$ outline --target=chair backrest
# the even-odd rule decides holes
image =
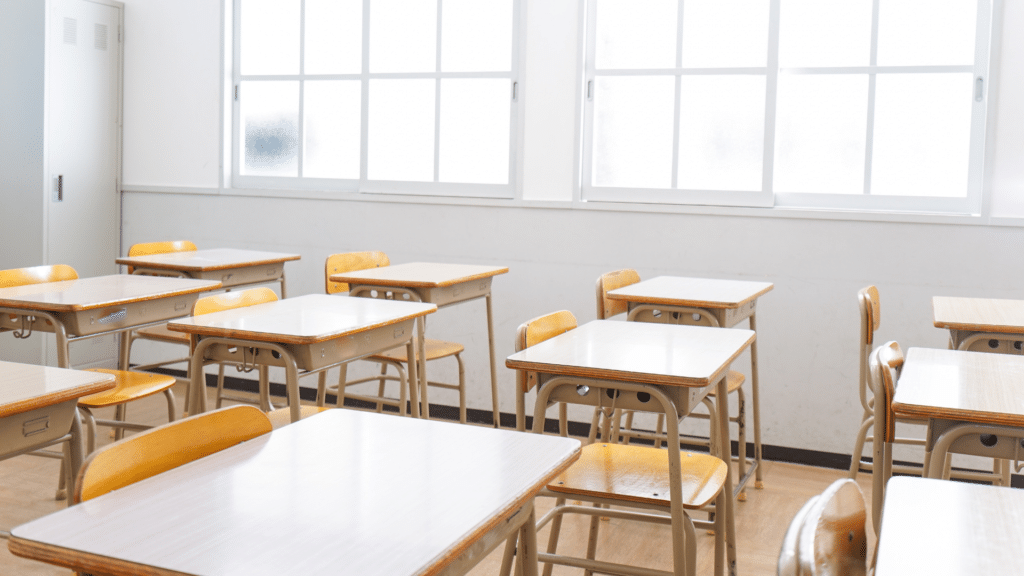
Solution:
[[[163,241],[161,242],[140,243],[132,245],[129,249],[128,256],[133,257],[176,252],[197,251],[196,245],[190,241]],[[127,270],[130,275],[133,271],[133,267],[129,266]]]
[[[862,492],[854,480],[842,479],[830,485],[809,508],[798,537],[797,554],[801,576],[859,576],[866,574],[866,552],[867,548],[866,525],[866,507]]]
[[[862,406],[869,411],[868,397],[870,388],[869,376],[868,357],[871,353],[874,335],[880,325],[880,304],[878,291],[876,287],[872,285],[861,289],[858,293],[861,321],[861,331],[859,355],[860,360],[859,377],[859,389]]]
[[[817,501],[819,496],[814,496],[803,505],[791,521],[783,540],[778,560],[777,571],[777,576],[800,576],[800,570],[798,550],[799,542],[799,536],[803,528],[805,520],[810,510]]]
[[[233,406],[175,421],[131,436],[96,451],[87,459],[80,470],[73,498],[74,503],[83,502],[241,443],[271,431],[271,423],[263,412],[253,406]]]
[[[77,279],[77,273],[71,266],[60,264],[48,266],[39,266],[4,270],[0,271],[0,288],[16,287],[20,286]]]
[[[195,316],[232,309],[246,307],[278,300],[277,294],[271,289],[266,287],[260,287],[240,291],[224,293],[198,299],[193,308],[192,315]]]
[[[333,274],[355,271],[379,267],[389,266],[389,260],[385,252],[375,251],[340,253],[331,255],[326,259],[325,268],[325,285],[327,294],[333,294],[339,292],[346,292],[350,289],[347,283],[337,282],[331,282],[329,277]]]
[[[573,314],[565,309],[529,320],[518,327],[515,345],[515,351],[520,351],[573,329],[577,327],[577,320]],[[536,384],[536,374],[519,370],[517,374],[517,383],[525,391],[532,389]]]
[[[601,275],[598,279],[596,285],[597,319],[605,319],[628,311],[628,302],[621,300],[612,300],[607,297],[607,292],[639,282],[640,278],[637,272],[632,269],[622,269]]]
[[[895,438],[895,415],[892,405],[897,379],[904,362],[904,355],[898,343],[893,340],[878,347],[872,355],[869,362],[869,369],[875,394],[874,402],[876,419],[876,428],[882,435],[882,442],[892,442]]]

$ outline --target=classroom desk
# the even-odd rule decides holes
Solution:
[[[946,453],[951,452],[1011,460],[1024,460],[1024,450],[1019,439],[1024,437],[1024,397],[1020,392],[1024,387],[1024,357],[954,350],[910,348],[897,384],[892,407],[897,417],[905,416],[929,420],[926,447],[925,471],[928,477],[942,477]]]
[[[110,374],[80,371],[0,361],[0,461],[60,443],[67,442],[65,453],[70,460],[66,472],[67,486],[73,486],[83,459],[83,443],[77,403],[79,398],[114,388],[114,376]]]
[[[1024,573],[1024,556],[1020,552],[1024,536],[1024,491],[1008,488],[907,477],[895,477],[888,484],[879,541],[875,576],[905,576],[911,574],[935,576],[963,576]]]
[[[41,283],[0,289],[0,332],[12,331],[15,338],[27,338],[35,331],[56,333],[58,366],[70,369],[68,342],[114,333],[121,333],[121,352],[120,369],[127,369],[127,337],[130,330],[157,324],[187,314],[201,293],[219,288],[222,284],[217,281],[126,275],[113,275],[56,282]]]
[[[525,574],[537,574],[533,498],[545,485],[580,457],[580,443],[576,440],[345,410],[329,410],[260,437],[14,529],[9,546],[12,553],[83,571],[124,575],[321,575],[396,576],[430,574],[463,574],[520,528],[529,543]]]
[[[302,376],[321,372],[363,357],[404,345],[412,357],[415,320],[435,311],[436,305],[408,302],[333,297],[325,295],[308,295],[299,297],[175,320],[168,323],[168,329],[200,337],[192,354],[190,369],[193,390],[204,390],[203,364],[206,359],[240,364],[246,372],[257,366],[285,367],[287,392],[292,422],[300,419],[298,378]],[[206,411],[206,394],[191,394],[189,415]],[[413,416],[418,416],[414,385],[410,387],[412,398]],[[415,382],[415,366],[409,365],[409,382]]]
[[[941,297],[932,297],[933,326],[950,330],[950,348],[955,349],[982,352],[997,352],[1013,354],[1021,354],[1024,347],[1024,300]]]
[[[299,260],[301,255],[237,249],[206,249],[204,250],[165,253],[142,256],[117,258],[114,262],[133,268],[132,274],[170,276],[221,281],[223,289],[279,282],[282,300],[286,296],[285,262]]]
[[[507,267],[455,264],[423,263],[408,263],[331,275],[330,281],[350,284],[349,296],[371,296],[391,293],[397,297],[408,296],[411,300],[435,304],[441,308],[485,297],[491,374],[492,414],[494,426],[500,427],[497,384],[497,362],[495,354],[491,291],[492,277],[509,272]],[[424,324],[419,324],[419,370],[421,389],[420,393],[427,418],[429,413],[425,351]]]
[[[759,298],[774,288],[773,282],[762,282],[660,276],[607,292],[608,299],[628,301],[629,310],[627,319],[652,322],[709,325],[714,327],[731,328],[746,318],[749,323],[749,329],[756,332],[756,305]],[[755,475],[755,488],[763,488],[761,436],[759,398],[759,370],[756,340],[750,345],[752,406],[755,452],[754,461],[750,471],[737,484],[742,487],[753,471]],[[739,456],[746,458],[746,446],[739,449]]]
[[[684,417],[714,388],[720,399],[727,395],[726,375],[730,365],[755,339],[755,332],[748,330],[723,330],[706,327],[596,320],[516,353],[506,359],[506,367],[538,373],[539,381],[535,420],[540,418],[549,401],[642,411],[654,411],[653,395],[664,395],[674,407],[676,419]],[[732,498],[719,496],[715,509],[724,513],[726,522],[725,551],[729,575],[736,574],[735,530]],[[719,438],[728,438],[728,407],[726,402],[716,402]],[[728,463],[731,451],[729,442],[718,442],[718,456]],[[731,465],[721,495],[733,494]],[[678,427],[672,427],[670,417],[668,430],[676,429],[677,441],[667,441],[669,446],[679,446]],[[716,558],[722,558],[723,551],[716,549]],[[535,431],[543,423],[534,420]],[[722,565],[716,562],[716,574]]]

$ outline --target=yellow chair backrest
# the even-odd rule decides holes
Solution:
[[[240,291],[224,293],[198,299],[193,308],[192,315],[195,316],[232,309],[246,307],[279,300],[276,293],[268,287],[260,287]]]
[[[872,285],[859,290],[858,295],[862,319],[862,345],[869,345],[873,343],[873,336],[880,326],[880,302],[878,290]]]
[[[150,255],[176,252],[197,251],[196,245],[190,241],[163,241],[159,242],[141,243],[132,245],[128,252],[128,257],[146,256]],[[133,273],[133,267],[128,267],[128,274]]]
[[[341,253],[330,255],[327,259],[325,265],[325,276],[326,294],[349,291],[348,283],[331,282],[329,277],[333,274],[363,270],[372,268],[389,266],[389,260],[385,252],[376,251]]]
[[[77,273],[71,266],[60,264],[56,265],[11,269],[0,271],[0,288],[4,288],[77,279]]]
[[[253,406],[232,406],[226,408],[175,421],[134,435],[96,451],[86,460],[80,471],[73,499],[73,503],[80,503],[153,476],[259,436],[272,430],[270,420],[263,412]]]
[[[597,297],[597,319],[605,319],[628,311],[628,302],[621,300],[612,300],[607,297],[607,292],[639,282],[640,278],[637,272],[632,269],[623,269],[604,274],[598,278],[596,287]]]
[[[577,320],[573,314],[567,310],[563,310],[535,318],[520,325],[517,331],[515,346],[517,352],[569,331],[577,327]],[[519,370],[517,374],[517,384],[523,387],[524,392],[532,389],[536,384],[536,378],[535,374]]]

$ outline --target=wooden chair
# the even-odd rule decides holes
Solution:
[[[157,427],[106,446],[90,455],[81,468],[72,501],[77,504],[129,485],[267,433],[272,430],[269,418],[258,409],[248,406],[233,406],[183,419]]]
[[[628,312],[628,305],[626,301],[608,298],[607,292],[640,282],[640,275],[634,269],[623,269],[603,274],[597,280],[596,287],[597,319],[606,319]],[[729,394],[737,394],[738,406],[736,415],[730,418],[730,422],[736,423],[738,428],[738,452],[736,458],[738,469],[739,486],[745,479],[747,466],[746,449],[746,401],[743,387],[746,378],[742,372],[729,370],[726,377]],[[654,435],[633,430],[633,411],[626,411],[604,420],[605,424],[602,428],[602,438],[617,442],[621,436],[627,444],[631,438],[654,439],[656,447],[660,446],[663,438],[664,417],[659,415]],[[703,401],[708,414],[692,413],[688,417],[709,419],[711,433],[706,443],[711,451],[716,440],[714,431],[718,429],[716,420],[717,414],[714,408],[715,392],[711,391]],[[655,315],[654,311],[645,309],[635,316],[636,321],[663,322],[670,321],[667,315]],[[694,309],[689,311],[692,318],[700,318],[694,321],[700,325],[713,326],[708,316],[702,310]],[[739,501],[746,501],[745,491],[741,491],[738,496]],[[620,426],[621,416],[625,416],[625,427]],[[592,423],[591,436],[593,440],[596,428]],[[599,413],[595,413],[595,424]]]
[[[593,443],[584,447],[580,459],[548,485],[539,495],[556,498],[555,507],[536,524],[538,530],[551,521],[547,552],[538,556],[545,565],[544,574],[550,576],[553,563],[584,568],[589,572],[616,574],[648,574],[654,572],[635,567],[595,560],[600,516],[668,524],[672,527],[673,575],[695,574],[696,536],[693,523],[685,511],[705,508],[721,493],[726,475],[726,464],[714,456],[640,446],[605,443]],[[569,311],[560,311],[534,319],[520,326],[517,335],[517,351],[532,346],[575,328],[577,320]],[[556,555],[562,518],[567,513],[590,515],[591,521],[586,559]],[[543,430],[543,413],[554,388],[573,384],[569,378],[556,385],[552,380],[539,391],[533,426],[535,434]],[[536,387],[537,374],[518,372],[517,384],[525,389]],[[591,507],[565,503],[568,497],[592,503]],[[675,414],[675,407],[666,399],[664,408]],[[724,538],[724,528],[716,531],[716,538]],[[506,550],[506,559],[511,560],[510,545]],[[510,560],[502,563],[503,569],[511,565]],[[643,510],[621,510],[618,506]],[[606,508],[608,504],[617,505],[614,509]]]
[[[885,487],[893,474],[892,447],[896,440],[895,429],[896,419],[892,404],[899,372],[904,364],[904,355],[899,345],[894,341],[890,341],[877,348],[870,356],[868,362],[869,384],[874,391],[872,425],[873,423],[873,462],[881,463],[872,469],[872,509],[874,530],[879,534]],[[919,422],[927,425],[927,421]]]
[[[317,406],[324,406],[327,391],[337,394],[337,406],[342,406],[345,396],[375,404],[378,412],[382,411],[384,405],[396,406],[401,414],[405,416],[408,396],[415,398],[415,392],[410,392],[403,383],[407,382],[405,367],[408,363],[406,348],[402,346],[363,358],[380,365],[380,375],[347,381],[347,366],[342,366],[338,386],[326,386],[326,372],[321,373],[318,389]],[[340,253],[329,256],[325,263],[325,286],[327,295],[350,291],[348,284],[329,281],[332,274],[389,266],[390,262],[386,254],[378,251]],[[428,381],[428,386],[459,391],[459,421],[466,424],[467,416],[465,370],[461,357],[464,347],[459,343],[425,338],[426,362],[452,357],[456,360],[458,372],[458,384]],[[353,395],[346,392],[346,388],[373,381],[378,381],[378,396]],[[385,397],[385,382],[390,381],[400,382],[399,400]],[[377,294],[381,298],[396,298],[395,293]],[[388,366],[396,368],[398,376],[388,375]]]
[[[842,479],[831,484],[821,495],[811,498],[794,517],[785,536],[779,558],[777,575],[782,576],[860,576],[866,574],[866,506],[860,489],[854,480]]]
[[[520,325],[517,331],[515,343],[515,351],[519,352],[529,347],[576,328],[578,324],[574,315],[566,309],[532,319]],[[537,387],[538,379],[536,373],[517,371],[516,376],[517,395],[516,400],[517,415],[525,412],[525,394]],[[567,406],[563,403],[559,403],[559,429],[562,436],[568,436],[568,429]],[[527,429],[524,422],[516,424],[523,430]]]

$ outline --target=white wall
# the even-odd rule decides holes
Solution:
[[[547,207],[489,206],[323,200],[222,195],[217,191],[220,30],[209,1],[131,0],[127,3],[124,244],[186,237],[205,247],[244,247],[302,253],[303,260],[288,265],[290,295],[322,292],[324,258],[331,252],[381,249],[395,262],[434,261],[508,265],[511,273],[494,280],[498,356],[511,355],[515,327],[526,319],[561,308],[571,309],[583,323],[594,317],[594,280],[601,272],[632,266],[644,277],[666,274],[774,281],[776,288],[761,301],[759,312],[764,442],[772,444],[848,453],[861,414],[856,390],[859,325],[855,291],[871,282],[879,286],[883,302],[881,341],[897,339],[906,346],[945,347],[947,335],[931,325],[930,298],[934,295],[1018,297],[1024,274],[1013,265],[1024,235],[1018,227],[751,216],[756,210],[714,215],[568,209],[560,202]],[[528,48],[526,76],[525,199],[571,199],[575,95],[577,0],[533,0],[528,7]],[[1024,148],[1024,116],[1019,111],[1024,85],[1017,71],[1024,56],[1024,40],[1009,32],[1004,37],[992,180],[994,216],[1024,216],[1024,203],[1013,200],[1024,185],[1024,167],[1017,159]],[[486,345],[482,302],[440,312],[429,324],[432,335],[465,343],[471,407],[488,408]],[[503,411],[513,411],[513,372],[500,367]],[[1020,2],[1004,10],[1007,33],[1024,23]],[[160,193],[161,186],[190,187],[201,194]],[[436,393],[431,397],[451,403],[452,396]],[[745,357],[734,368],[750,372]],[[164,76],[151,69],[167,67]]]

